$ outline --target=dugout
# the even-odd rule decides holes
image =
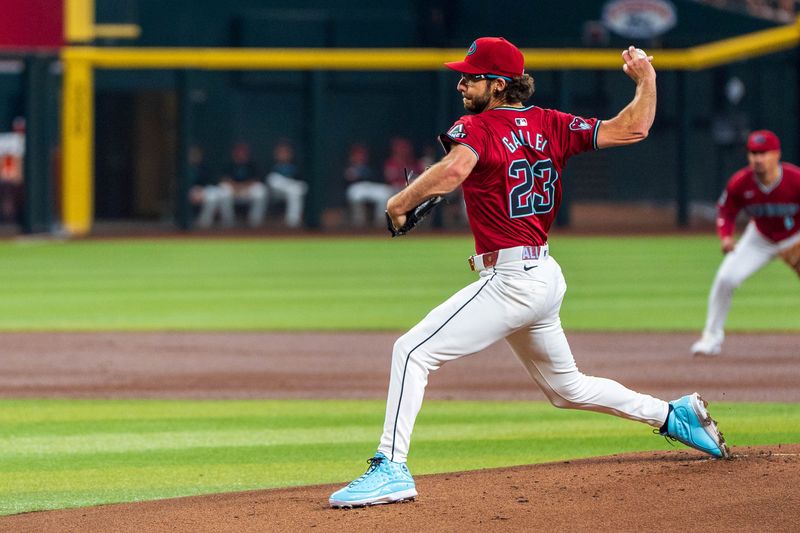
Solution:
[[[410,61],[406,67],[389,70],[308,66],[294,70],[284,67],[208,68],[194,61],[156,68],[95,65],[92,69],[93,101],[79,112],[91,118],[93,135],[91,187],[87,191],[91,219],[147,221],[189,227],[189,208],[185,200],[185,155],[188,145],[203,145],[213,172],[221,172],[230,145],[240,138],[251,142],[258,163],[267,167],[272,144],[285,136],[295,141],[301,166],[312,184],[305,223],[312,228],[324,227],[323,212],[343,206],[341,176],[349,143],[367,141],[376,170],[386,155],[390,136],[410,137],[418,150],[436,141],[434,137],[462,113],[452,73]],[[165,4],[140,0],[95,0],[95,22],[139,28],[118,38],[94,34],[76,44],[103,52],[123,48],[143,52],[181,47],[207,51],[288,48],[294,50],[319,50],[393,48],[399,51],[449,50],[446,60],[460,55],[475,36],[500,33],[524,48],[622,49],[630,40],[608,31],[602,40],[587,40],[587,27],[598,20],[604,3],[576,1],[567,12],[549,1],[515,4],[515,17],[508,18],[505,6],[483,0],[394,3],[391,8],[369,7],[352,0],[328,2],[174,0]],[[574,201],[650,202],[675,206],[675,224],[687,224],[689,201],[712,202],[730,172],[745,163],[733,127],[770,127],[783,137],[785,159],[797,161],[797,52],[793,49],[689,70],[659,58],[659,108],[650,139],[641,145],[579,156],[570,161],[564,181],[567,198]],[[617,68],[553,68],[544,64],[530,68],[538,83],[532,104],[608,118],[627,102],[634,88]],[[672,1],[678,14],[676,26],[655,40],[640,42],[646,49],[687,49],[717,40],[777,27],[777,23],[686,1]],[[52,192],[33,194],[38,206],[30,211],[27,231],[38,231],[58,217],[58,203]],[[46,100],[58,103],[60,75],[51,65]],[[53,148],[51,125],[28,129],[49,151]],[[731,80],[738,79],[746,90],[734,105],[725,95]],[[0,101],[13,91],[0,75]],[[44,109],[49,125],[57,115],[49,102]],[[568,223],[568,209],[560,222]]]

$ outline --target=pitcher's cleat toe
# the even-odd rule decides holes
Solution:
[[[662,435],[675,439],[688,446],[704,452],[715,457],[730,458],[730,452],[722,434],[718,429],[716,423],[711,417],[706,409],[707,403],[696,392],[669,403],[671,407],[666,424],[666,431],[661,431]]]

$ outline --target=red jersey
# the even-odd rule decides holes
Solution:
[[[561,174],[569,156],[596,148],[597,131],[601,120],[586,119],[558,111],[531,106],[522,108],[499,107],[474,115],[463,116],[439,139],[448,152],[454,143],[465,145],[477,155],[478,161],[472,172],[462,184],[469,222],[475,241],[476,252],[480,254],[505,248],[528,245],[542,245],[546,243],[549,230],[554,220],[562,198]]]
[[[765,237],[774,242],[784,240],[800,231],[800,167],[787,163],[780,163],[780,176],[770,187],[766,187],[758,181],[750,167],[739,170],[733,175],[722,194],[718,202],[717,232],[721,238],[730,236],[734,233],[736,215],[743,209],[752,218],[758,231]]]

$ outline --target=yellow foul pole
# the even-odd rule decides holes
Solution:
[[[94,0],[64,0],[64,41],[68,43],[78,43],[89,42],[93,40],[95,36],[94,21],[95,23],[95,5]]]
[[[61,206],[63,226],[73,236],[87,235],[91,229],[93,217],[93,191],[94,171],[93,167],[94,123],[94,65],[89,61],[76,57],[70,53],[71,47],[62,51],[63,76],[61,112],[62,116],[61,133],[62,161]],[[90,43],[95,37],[95,0],[64,0],[64,41],[69,44]]]
[[[64,60],[63,94],[62,99],[62,192],[61,196],[62,220],[66,230],[72,235],[86,235],[90,232],[93,216],[93,201],[94,197],[93,184],[94,93],[94,82],[93,67],[90,62],[70,59],[66,53]]]

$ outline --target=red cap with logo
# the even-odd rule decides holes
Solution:
[[[524,57],[520,50],[513,44],[501,37],[482,37],[473,42],[469,48],[464,61],[446,62],[445,66],[458,72],[477,75],[484,74],[490,74],[508,77],[520,77],[524,72]]]
[[[768,130],[758,130],[751,133],[747,141],[747,150],[750,152],[763,152],[777,150],[781,149],[780,141],[776,134]]]

